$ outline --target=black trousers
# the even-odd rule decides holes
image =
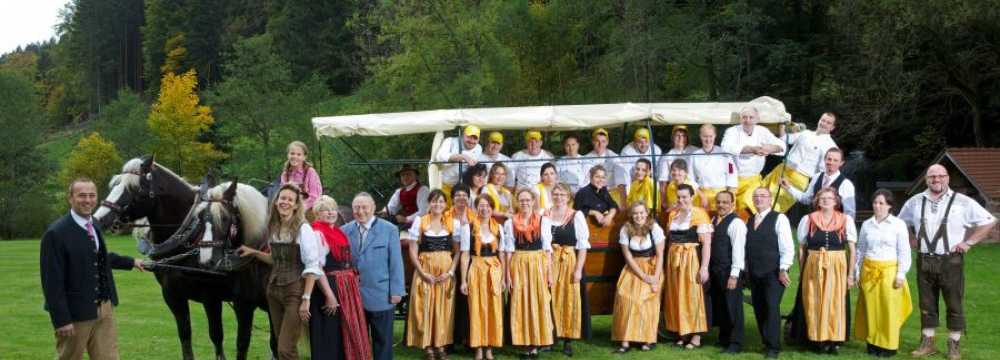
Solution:
[[[956,253],[942,256],[931,256],[919,254],[917,258],[917,275],[919,299],[919,305],[921,312],[921,328],[936,328],[939,324],[939,298],[943,296],[946,307],[946,314],[947,328],[952,331],[965,331],[966,323],[962,301],[964,294],[964,287],[963,254]]]
[[[730,277],[729,270],[725,271],[713,271],[710,275],[710,284],[709,289],[711,304],[710,308],[712,325],[719,327],[719,342],[724,346],[742,347],[744,336],[744,319],[742,281],[738,280],[736,289],[730,290],[725,287]]]
[[[393,359],[393,353],[392,349],[393,343],[393,331],[394,309],[382,311],[365,311],[366,318],[371,336],[373,360],[389,360]]]
[[[780,304],[785,288],[778,280],[778,270],[758,276],[751,275],[749,280],[753,307],[756,320],[761,337],[766,350],[780,351],[781,347],[780,340],[781,334],[780,317]]]

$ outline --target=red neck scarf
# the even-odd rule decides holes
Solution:
[[[329,224],[325,222],[317,220],[312,223],[312,228],[320,233],[323,240],[330,251],[331,256],[337,261],[350,261],[350,246],[346,235],[335,225]]]

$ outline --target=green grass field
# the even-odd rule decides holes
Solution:
[[[0,338],[0,359],[51,359],[54,355],[54,337],[47,313],[43,310],[38,271],[38,241],[0,241],[0,298],[5,299],[0,305],[1,323],[7,329]],[[162,300],[159,287],[151,274],[134,272],[115,272],[121,303],[115,313],[119,334],[120,353],[123,359],[180,359],[180,351],[172,316]],[[986,245],[975,248],[966,260],[967,295],[965,304],[970,332],[963,340],[964,359],[1000,359],[1000,351],[994,349],[1000,330],[1000,289],[996,285],[1000,276],[992,266],[1000,257],[1000,245]],[[611,354],[613,347],[610,341],[610,316],[595,316],[594,321],[594,340],[577,344],[575,358],[590,359],[626,359],[683,357],[687,359],[761,359],[761,347],[751,310],[746,306],[747,342],[744,354],[733,356],[722,355],[717,348],[708,345],[715,341],[714,333],[707,336],[705,348],[689,351],[662,344],[649,353],[634,351],[622,356]],[[209,358],[213,354],[202,307],[192,302],[193,335],[196,357]],[[264,313],[258,311],[250,353],[252,359],[267,359],[267,321]],[[919,314],[915,303],[913,313],[904,327],[900,358],[906,358],[919,340]],[[235,357],[235,321],[232,311],[224,310],[226,329],[225,349],[229,358]],[[866,359],[863,342],[851,341],[841,351],[840,359]],[[116,237],[111,240],[109,248],[123,254],[136,254],[134,243],[130,238]],[[785,359],[823,358],[801,349],[786,347],[781,357]],[[397,346],[396,354],[403,359],[420,359],[420,351]],[[793,305],[794,293],[790,287],[784,297],[783,312],[787,313]],[[517,354],[512,348],[497,354],[500,358],[515,358]],[[562,353],[544,353],[541,358],[564,359]],[[916,290],[911,269],[910,284],[915,302]],[[398,341],[402,331],[402,321],[396,323]],[[471,358],[471,354],[458,354],[453,358]],[[943,338],[939,338],[938,349],[945,349]]]

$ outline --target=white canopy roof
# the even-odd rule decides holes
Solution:
[[[650,119],[656,124],[738,124],[740,110],[747,106],[753,106],[758,109],[761,123],[782,123],[792,120],[781,101],[768,97],[761,97],[748,102],[716,103],[635,103],[484,108],[440,110],[320,117],[313,118],[312,122],[317,135],[334,137],[358,135],[363,136],[388,136],[437,132],[451,130],[460,126],[475,125],[483,129],[520,129],[565,130],[620,126],[627,122]]]

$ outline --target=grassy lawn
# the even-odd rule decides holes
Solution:
[[[0,306],[4,326],[10,327],[0,339],[0,359],[52,359],[54,352],[54,338],[47,313],[43,310],[38,271],[38,241],[0,241],[0,298],[4,299]],[[135,272],[115,272],[121,304],[115,311],[122,359],[180,359],[180,351],[173,319],[160,295],[160,290],[152,275]],[[1000,277],[990,265],[1000,257],[1000,245],[986,245],[975,248],[966,259],[967,295],[965,304],[970,334],[963,339],[963,359],[996,359],[1000,353],[994,349],[1000,325],[1000,290],[996,285]],[[746,305],[747,335],[746,353],[736,356],[724,356],[715,348],[707,345],[702,349],[687,351],[662,344],[649,353],[633,351],[623,356],[611,355],[613,347],[610,342],[610,316],[594,317],[594,339],[586,344],[577,344],[575,358],[592,359],[625,359],[683,357],[687,359],[759,359],[761,347],[751,309]],[[193,337],[196,357],[209,358],[213,353],[201,307],[192,302]],[[903,330],[902,352],[911,351],[919,340],[919,314],[916,303],[917,297],[913,271],[909,271],[914,310]],[[252,359],[267,359],[267,321],[264,313],[258,312],[250,353]],[[232,311],[224,310],[226,329],[225,350],[230,358],[235,356],[235,321]],[[851,341],[842,349],[840,359],[866,359],[863,342]],[[122,254],[135,254],[135,245],[129,237],[112,238],[109,247]],[[799,359],[821,357],[799,349],[787,348],[782,354],[783,359]],[[396,354],[403,359],[420,359],[420,351],[398,347]],[[791,310],[794,294],[792,287],[784,295],[783,314]],[[503,358],[514,358],[517,352],[510,350],[496,354]],[[543,354],[542,358],[557,359],[564,358],[560,353]],[[397,341],[402,331],[402,322],[397,322]],[[716,338],[711,333],[704,343],[711,344]],[[945,349],[943,338],[939,338],[938,349]],[[459,354],[454,358],[471,358],[471,354]],[[908,354],[901,354],[899,358],[909,358]]]

